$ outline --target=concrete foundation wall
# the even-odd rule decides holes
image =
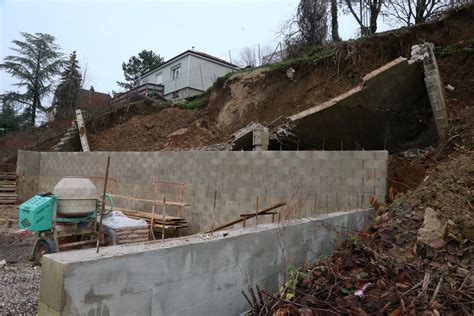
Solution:
[[[23,201],[34,195],[38,192],[40,171],[41,153],[39,152],[31,152],[19,151],[17,161],[17,182],[16,191],[18,195],[20,201]]]
[[[367,207],[369,195],[374,194],[383,201],[386,193],[387,160],[388,156],[387,151],[263,151],[259,152],[241,151],[204,152],[200,151],[170,152],[74,152],[55,153],[51,152],[36,153],[19,151],[18,170],[30,169],[33,160],[39,167],[39,177],[37,171],[26,173],[17,186],[27,188],[20,198],[24,200],[32,195],[35,183],[39,183],[36,191],[51,191],[61,177],[68,176],[103,177],[105,173],[106,157],[111,155],[110,177],[118,179],[116,185],[112,181],[109,187],[115,194],[152,198],[153,194],[152,181],[182,182],[186,184],[184,199],[192,205],[182,212],[190,225],[187,233],[193,233],[210,229],[213,223],[217,226],[237,218],[243,213],[255,212],[257,196],[260,209],[282,201],[288,201],[290,210],[297,210],[300,217],[346,209]],[[176,186],[162,184],[158,189],[157,199],[177,200],[178,191]],[[151,211],[151,204],[116,199],[116,205],[127,208]],[[165,210],[170,215],[175,215],[177,210],[170,207]],[[99,193],[102,189],[103,181],[95,181]],[[215,191],[217,195],[215,215],[213,209]],[[259,218],[259,223],[265,222],[263,218]],[[247,225],[253,225],[252,219]]]
[[[299,267],[331,252],[331,245],[336,239],[336,232],[360,229],[366,221],[370,210],[334,213],[327,217],[302,219],[287,223],[261,225],[255,228],[242,229],[218,233],[213,236],[207,235],[168,240],[163,243],[159,241],[103,248],[98,255],[94,249],[46,255],[43,259],[40,290],[39,315],[237,315],[249,308],[241,292],[249,286],[258,285],[270,291],[276,291],[284,281],[284,276],[289,266]]]

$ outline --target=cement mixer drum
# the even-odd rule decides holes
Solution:
[[[53,194],[58,198],[57,217],[68,217],[83,216],[95,211],[97,198],[96,188],[92,181],[86,178],[65,177],[60,180],[53,189]]]

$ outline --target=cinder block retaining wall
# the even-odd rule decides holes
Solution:
[[[93,316],[108,315],[238,315],[249,308],[241,292],[249,286],[258,285],[270,291],[276,291],[284,281],[284,274],[290,266],[300,267],[304,263],[313,261],[321,256],[329,254],[337,232],[361,229],[371,210],[361,210],[331,214],[327,217],[295,220],[285,224],[268,224],[250,228],[217,233],[213,236],[195,236],[162,242],[158,241],[101,248],[99,255],[92,249],[47,255],[43,259],[40,289],[39,315],[89,315]]]
[[[386,184],[388,152],[384,151],[265,151],[261,152],[237,151],[206,152],[202,151],[162,152],[40,152],[19,151],[17,164],[18,190],[21,199],[25,200],[39,191],[51,191],[61,177],[68,176],[103,177],[105,173],[106,157],[111,156],[110,176],[119,180],[112,189],[114,193],[118,194],[152,198],[153,194],[152,181],[182,182],[186,184],[184,199],[192,205],[185,209],[183,214],[190,224],[188,234],[210,229],[213,223],[217,226],[239,217],[243,213],[255,212],[257,196],[260,209],[281,201],[288,201],[292,209],[298,209],[300,217],[346,209],[362,208],[368,206],[368,199],[371,194],[375,194],[379,200],[383,200],[387,189]],[[177,200],[177,188],[172,186],[160,186],[157,199]],[[151,211],[151,205],[133,201],[127,202],[115,200],[119,206]],[[214,193],[217,192],[215,216],[213,221]],[[95,181],[99,192],[104,184],[100,181]],[[173,216],[176,210],[168,208],[166,212]]]

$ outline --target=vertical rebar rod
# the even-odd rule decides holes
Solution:
[[[105,202],[107,186],[109,170],[110,160],[110,156],[108,156],[107,159],[106,167],[106,171],[102,199],[102,203],[100,211],[100,218],[99,223],[97,240],[96,247],[96,251],[98,254],[99,250],[99,246],[102,233],[102,225],[103,215],[105,208]]]
[[[256,221],[256,225],[258,225],[258,219],[259,203],[259,198],[257,195],[256,204],[256,217],[255,215]]]
[[[161,232],[162,236],[161,235],[162,242],[164,242],[165,232],[165,215],[166,201],[166,197],[164,197],[163,200],[162,218],[162,228]]]
[[[211,231],[211,235],[213,235],[214,231],[215,219],[216,200],[217,200],[217,190],[215,190],[214,195],[213,208],[212,225]]]

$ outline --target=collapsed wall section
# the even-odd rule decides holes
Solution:
[[[344,232],[362,229],[371,210],[359,210],[333,214],[327,217],[296,220],[282,224],[270,224],[248,229],[223,232],[214,235],[196,236],[159,242],[150,242],[101,248],[99,255],[94,249],[61,253],[44,256],[41,276],[39,310],[39,315],[226,315],[238,315],[246,310],[248,306],[241,292],[251,286],[257,285],[274,293],[283,282],[286,272],[290,266],[298,267],[330,253],[334,240]]]
[[[106,158],[111,156],[110,177],[118,180],[109,182],[109,188],[114,194],[141,197],[153,198],[153,181],[180,183],[185,183],[184,201],[192,204],[181,213],[188,221],[189,227],[186,233],[195,233],[205,231],[236,219],[243,213],[255,212],[257,200],[261,209],[282,201],[287,201],[293,218],[369,206],[369,195],[375,195],[379,201],[384,201],[387,189],[387,151],[227,151],[217,152],[190,151],[180,152],[65,152],[61,153],[47,152],[38,153],[19,151],[18,170],[22,175],[17,187],[29,189],[23,190],[20,199],[25,200],[32,196],[34,186],[37,180],[36,191],[51,191],[56,183],[64,176],[104,177]],[[163,184],[157,188],[156,200],[162,200],[165,196],[168,201],[176,201],[178,192],[172,185]],[[136,209],[151,212],[152,204],[138,201],[125,201],[118,199],[114,203],[120,207]],[[37,168],[31,168],[23,163],[32,160],[38,161]],[[102,181],[93,179],[98,189],[98,196],[103,185]],[[166,211],[168,215],[175,215],[176,210],[169,206]],[[255,225],[255,220],[248,220],[247,225]],[[214,211],[214,196],[216,206]],[[260,224],[265,219],[259,219]]]
[[[270,136],[270,148],[303,149],[330,149],[371,150],[383,148],[391,152],[396,152],[415,147],[425,147],[434,143],[438,137],[443,138],[446,134],[448,123],[444,97],[444,90],[431,44],[415,45],[410,60],[400,57],[367,74],[358,86],[332,99],[289,117],[284,124],[274,129]]]

